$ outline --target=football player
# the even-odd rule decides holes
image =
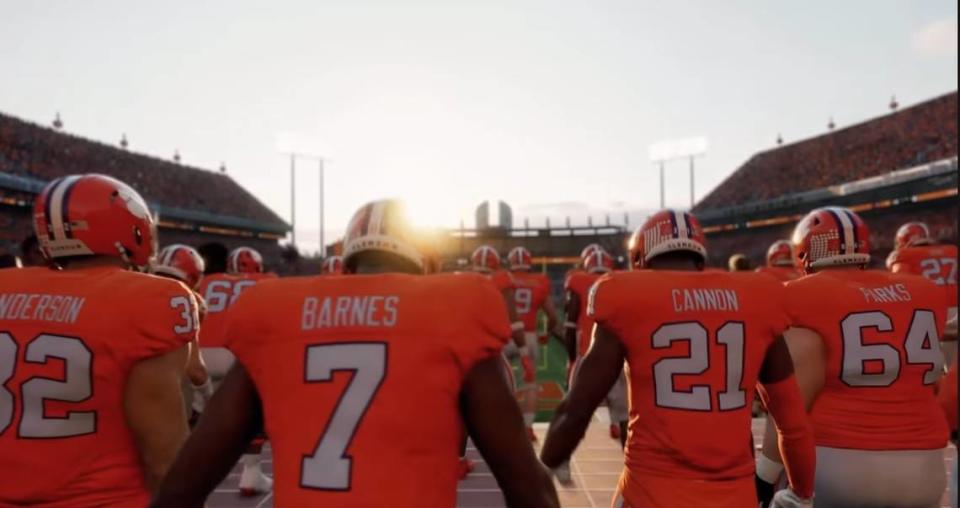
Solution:
[[[790,356],[780,333],[789,325],[783,305],[784,288],[770,277],[753,273],[702,272],[707,254],[702,230],[694,216],[666,209],[653,215],[633,234],[629,246],[631,266],[639,270],[607,274],[592,287],[587,312],[595,321],[592,345],[580,365],[571,391],[557,410],[541,454],[544,464],[552,468],[567,460],[584,433],[595,410],[620,375],[626,359],[630,385],[630,430],[625,456],[625,466],[613,507],[739,508],[756,506],[750,408],[757,382],[780,431],[789,465],[790,488],[777,493],[775,506],[808,506],[812,494],[815,459],[813,439],[793,372]]]
[[[248,290],[234,308],[228,343],[239,358],[166,479],[154,507],[197,507],[226,474],[247,440],[264,424],[273,442],[276,506],[334,506],[341,508],[388,506],[395,508],[454,507],[456,500],[458,444],[464,422],[503,490],[508,506],[546,508],[560,506],[548,473],[537,460],[525,435],[521,413],[500,371],[500,352],[512,333],[501,294],[487,278],[468,273],[422,276],[423,262],[398,202],[387,200],[366,204],[353,216],[344,239],[344,268],[349,277],[302,277],[261,284]]]
[[[785,282],[799,278],[800,274],[794,266],[794,260],[792,244],[786,240],[776,240],[769,248],[766,255],[766,265],[758,267],[755,271],[768,274],[776,278],[782,282]]]
[[[239,247],[228,253],[226,267],[228,273],[216,273],[206,276],[200,284],[199,292],[206,303],[207,314],[200,332],[201,352],[214,386],[218,386],[234,363],[234,354],[227,346],[227,323],[230,309],[243,292],[264,280],[277,278],[276,274],[264,273],[262,257],[256,250],[248,247]],[[242,497],[249,497],[269,491],[272,485],[272,479],[263,473],[261,454],[265,436],[259,436],[253,439],[241,461],[243,466],[239,482],[239,492]]]
[[[613,270],[614,262],[612,256],[599,246],[586,252],[586,256],[581,260],[580,265],[583,269],[572,272],[565,281],[566,300],[565,311],[567,317],[566,330],[566,344],[571,367],[568,377],[568,386],[572,383],[579,363],[589,348],[594,322],[587,312],[587,302],[590,289],[601,276]],[[620,441],[621,446],[625,446],[628,415],[628,405],[625,381],[622,376],[614,385],[606,399],[610,420],[609,430],[611,438]],[[558,478],[563,482],[569,481],[568,465],[565,464],[558,469]]]
[[[342,256],[332,255],[334,256],[329,256],[324,259],[321,266],[321,275],[336,275],[342,273]]]
[[[199,289],[205,268],[205,263],[199,252],[189,246],[181,244],[172,244],[161,250],[156,263],[152,269],[155,274],[178,280],[195,292]],[[187,377],[193,389],[190,396],[192,411],[191,421],[195,421],[197,417],[201,414],[206,403],[213,394],[213,385],[200,352],[198,341],[194,341],[190,347],[189,359],[186,371]],[[206,314],[205,302],[197,292],[200,320],[202,324]]]
[[[562,329],[558,327],[557,311],[552,298],[549,278],[543,274],[531,272],[532,256],[530,251],[523,247],[516,247],[508,253],[509,269],[514,281],[514,298],[517,316],[524,325],[525,341],[530,352],[532,363],[537,364],[540,350],[538,336],[538,313],[542,310],[547,317],[547,332],[562,341],[563,337]],[[539,388],[535,380],[531,383],[525,383],[522,389],[524,419],[528,435],[533,442],[537,439],[532,427],[536,416]]]
[[[816,499],[818,507],[937,507],[945,488],[944,451],[948,437],[947,425],[934,393],[935,384],[942,374],[943,358],[938,345],[943,328],[946,300],[942,290],[919,276],[864,269],[870,262],[869,229],[857,214],[843,207],[830,207],[813,210],[797,224],[792,239],[797,264],[809,275],[786,284],[786,303],[793,327],[785,336],[794,361],[797,379],[810,414],[817,444]],[[768,425],[762,456],[758,457],[758,479],[772,484],[780,473],[775,435]]]
[[[51,181],[34,201],[33,219],[42,252],[55,266],[0,271],[0,470],[3,476],[0,498],[1,506],[78,506],[145,507],[188,433],[181,387],[190,344],[196,337],[198,310],[194,294],[180,282],[145,274],[156,253],[156,225],[144,199],[128,185],[105,175],[71,175]]]
[[[939,244],[931,234],[927,225],[921,222],[910,222],[903,225],[898,229],[895,240],[895,249],[888,257],[886,263],[889,270],[895,273],[909,273],[921,275],[947,291],[947,321],[956,324],[958,299],[957,276],[957,249],[955,245]],[[941,345],[945,355],[946,365],[951,364],[957,353],[957,342],[953,340],[945,340]]]

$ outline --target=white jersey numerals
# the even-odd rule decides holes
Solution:
[[[34,376],[21,384],[22,413],[17,432],[19,438],[47,439],[52,438],[64,438],[96,433],[96,413],[92,411],[84,412],[68,412],[62,417],[47,417],[44,410],[46,401],[81,402],[90,398],[93,392],[92,381],[92,353],[80,339],[46,334],[40,334],[26,345],[24,357],[24,363],[46,364],[51,358],[63,361],[65,375],[63,381]],[[19,348],[11,335],[0,332],[0,435],[13,423],[15,395],[3,387],[11,379],[16,368]]]
[[[180,318],[184,321],[174,325],[174,332],[177,334],[187,334],[197,330],[199,324],[196,310],[191,299],[185,296],[172,297],[170,304],[171,308],[180,311]]]
[[[233,304],[242,293],[246,289],[256,284],[256,280],[246,280],[234,281],[219,280],[209,283],[203,296],[207,304],[207,311],[211,313],[221,312]]]
[[[889,316],[880,311],[869,311],[850,314],[841,321],[843,345],[842,370],[840,376],[842,382],[851,387],[884,387],[892,385],[900,376],[901,364],[901,356],[899,350],[888,343],[863,344],[863,335],[865,330],[873,329],[882,333],[894,332],[892,321]],[[923,377],[923,383],[927,385],[935,383],[941,375],[944,360],[940,350],[935,314],[928,310],[916,310],[904,342],[904,348],[907,364],[925,364],[929,366]],[[874,368],[868,369],[868,364],[874,364]]]
[[[953,258],[928,258],[921,261],[922,276],[938,285],[956,285],[957,281],[957,260]]]
[[[300,483],[302,487],[324,490],[351,490],[352,459],[347,450],[363,418],[385,377],[387,365],[387,345],[383,343],[357,342],[308,346],[304,377],[306,382],[331,382],[336,371],[354,372],[352,378],[340,398],[327,427],[322,433],[312,455],[302,458]]]
[[[530,313],[533,301],[533,291],[529,288],[517,288],[514,292],[514,297],[517,315],[522,315]]]
[[[659,360],[653,366],[656,403],[659,407],[696,411],[713,411],[713,396],[709,385],[694,385],[687,391],[677,390],[674,385],[674,375],[703,375],[710,367],[708,330],[698,322],[682,322],[662,326],[653,334],[652,345],[654,349],[668,348],[678,341],[689,341],[689,354],[684,357],[672,357]],[[716,336],[718,343],[725,346],[726,384],[725,388],[718,396],[718,407],[720,411],[740,409],[746,405],[746,394],[742,387],[744,356],[744,328],[741,322],[728,322],[718,329]]]

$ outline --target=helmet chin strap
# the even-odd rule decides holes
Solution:
[[[119,253],[122,260],[128,267],[133,269],[139,272],[148,272],[149,266],[140,266],[135,264],[131,259],[129,255],[129,251],[118,241],[114,243]]]

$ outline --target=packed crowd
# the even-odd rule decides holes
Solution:
[[[814,189],[874,176],[958,155],[957,104],[958,94],[954,92],[901,111],[796,143],[756,154],[697,205],[696,211],[776,198],[791,193]]]
[[[166,206],[250,219],[272,224],[282,223],[281,219],[226,174],[203,170],[155,158],[63,133],[0,113],[0,171],[17,175],[31,177],[46,181],[71,173],[99,173],[113,176],[131,184],[141,191],[148,201]],[[184,192],[190,189],[204,189],[204,192]]]

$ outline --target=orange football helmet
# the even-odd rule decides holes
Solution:
[[[650,260],[656,256],[670,252],[683,251],[692,252],[705,261],[707,256],[705,236],[698,220],[690,213],[666,209],[658,212],[649,218],[634,232],[629,241],[628,245],[631,267],[645,268]]]
[[[934,240],[927,225],[922,222],[909,222],[902,225],[897,231],[895,239],[895,249],[900,249],[906,247],[931,244]]]
[[[172,244],[161,250],[153,273],[169,276],[183,282],[189,287],[195,290],[199,287],[205,268],[205,263],[199,252],[189,246],[181,244]]]
[[[794,258],[792,244],[787,240],[777,240],[769,247],[766,256],[767,266],[774,267],[790,267],[794,266]]]
[[[841,207],[826,207],[811,211],[795,227],[792,238],[796,266],[807,272],[820,267],[842,265],[867,265],[870,261],[869,229],[860,217],[849,209]]]
[[[241,274],[262,273],[264,269],[263,260],[261,254],[257,251],[249,247],[238,247],[229,253],[227,263],[227,272],[231,274]]]
[[[329,256],[323,260],[321,267],[321,274],[328,275],[341,274],[343,271],[343,261],[341,256],[332,255],[334,256]]]
[[[424,260],[417,246],[417,238],[409,224],[402,201],[391,199],[372,201],[364,205],[356,212],[349,223],[343,243],[343,266],[349,273],[352,268],[352,259],[359,253],[370,251],[379,251],[391,253],[411,262],[422,271],[424,267]]]
[[[488,245],[481,245],[475,249],[471,255],[471,260],[473,269],[480,272],[487,273],[499,270],[501,265],[499,253],[492,247]]]
[[[530,251],[524,247],[518,246],[509,251],[507,259],[511,270],[520,271],[529,270],[532,264],[532,255]]]
[[[48,184],[34,202],[33,217],[34,227],[42,253],[50,260],[67,257],[98,255],[118,257],[131,266],[144,271],[150,269],[157,251],[157,238],[156,225],[145,200],[132,188],[119,180],[99,174],[65,176],[54,180]]]
[[[612,271],[614,267],[614,261],[611,255],[603,249],[599,247],[588,252],[586,257],[581,260],[584,270],[590,273],[606,273]]]

